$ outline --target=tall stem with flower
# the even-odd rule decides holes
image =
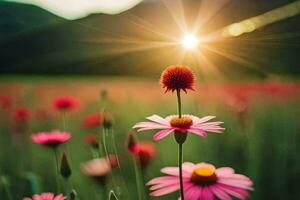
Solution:
[[[164,118],[157,115],[153,115],[147,118],[151,122],[141,122],[136,124],[133,128],[137,128],[138,132],[143,131],[155,129],[162,129],[153,136],[153,140],[159,140],[167,136],[172,133],[174,133],[175,140],[178,145],[178,159],[180,191],[181,200],[184,200],[184,186],[182,169],[183,155],[183,145],[186,140],[188,132],[202,137],[207,137],[207,132],[221,133],[225,129],[219,126],[222,122],[207,122],[214,118],[214,116],[206,116],[201,118],[191,115],[182,115],[181,94],[182,89],[186,94],[188,90],[194,90],[194,84],[195,80],[193,72],[188,67],[184,66],[170,66],[164,70],[161,76],[161,85],[167,90],[164,92],[172,91],[172,92],[176,91],[177,97],[178,111],[178,115],[171,115]]]

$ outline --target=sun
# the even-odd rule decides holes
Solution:
[[[185,34],[182,39],[182,43],[181,41],[182,46],[186,49],[194,49],[198,46],[199,42],[199,39],[194,35],[190,33],[186,34]]]

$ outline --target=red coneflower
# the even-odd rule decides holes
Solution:
[[[54,107],[58,110],[63,111],[68,111],[72,110],[76,108],[80,105],[80,101],[77,99],[71,96],[59,96],[61,97],[56,97],[53,102]]]
[[[195,78],[193,73],[189,67],[180,65],[176,65],[174,66],[170,66],[165,69],[161,75],[160,84],[161,82],[162,87],[166,89],[165,93],[166,92],[170,91],[174,92],[176,90],[182,90],[186,93],[188,89],[193,90],[194,90],[194,86]]]
[[[83,123],[83,127],[86,128],[96,128],[100,126],[102,122],[102,118],[100,114],[101,113],[92,113],[88,115],[84,118]]]

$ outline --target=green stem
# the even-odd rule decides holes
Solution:
[[[55,148],[53,148],[55,159],[55,164],[56,168],[55,172],[56,171],[55,175],[56,185],[57,193],[61,192],[60,191],[59,180],[59,172],[60,174],[59,169],[59,163],[57,149]]]
[[[63,123],[63,131],[66,131],[66,111],[63,111],[62,121]]]
[[[4,184],[4,188],[6,195],[8,199],[9,200],[13,200],[12,195],[7,184]]]
[[[178,158],[179,173],[180,185],[180,192],[181,200],[184,200],[184,194],[183,185],[182,168],[183,152],[182,153],[183,149],[183,144],[185,140],[184,138],[184,141],[180,142],[179,141]],[[178,111],[178,115],[180,119],[182,116],[181,102],[180,89],[178,89],[176,91],[177,95]]]
[[[139,168],[139,164],[138,160],[134,157],[133,156],[134,163],[134,167],[136,180],[137,188],[138,198],[139,200],[143,200],[143,193],[142,195],[143,188],[140,181],[141,181],[140,171]]]
[[[177,96],[178,109],[178,113],[180,119],[182,116],[181,102],[180,89],[178,89],[176,90]]]
[[[182,144],[179,144],[178,155],[178,162],[179,170],[180,186],[180,192],[181,200],[184,200],[183,182],[182,171],[182,167],[183,153],[183,149]]]

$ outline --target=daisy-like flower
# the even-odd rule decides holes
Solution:
[[[53,104],[56,109],[62,111],[67,111],[72,110],[79,106],[80,105],[80,101],[77,99],[71,96],[59,96],[61,97],[57,97],[53,100]]]
[[[142,131],[151,130],[157,130],[162,129],[153,136],[153,139],[156,141],[161,139],[165,137],[173,132],[185,134],[188,132],[193,133],[199,136],[203,137],[207,137],[207,132],[223,133],[224,128],[219,126],[224,123],[220,121],[212,122],[207,122],[210,120],[215,118],[215,116],[206,116],[201,118],[191,115],[184,115],[180,118],[176,115],[171,115],[164,118],[157,115],[153,115],[147,118],[151,122],[140,122],[133,126],[138,132]]]
[[[215,168],[215,166],[206,163],[202,163],[194,164],[189,162],[185,162],[182,166],[183,170],[183,180],[184,196],[186,200],[213,200],[217,198],[221,200],[232,200],[231,196],[235,197],[239,199],[246,199],[249,195],[249,190],[253,190],[252,186],[253,184],[251,180],[247,177],[240,174],[236,174],[232,168],[228,167]],[[168,194],[176,191],[180,189],[179,182],[179,167],[166,167],[161,170],[161,172],[166,174],[169,176],[166,176],[155,178],[147,183],[152,191],[151,196],[160,196]]]
[[[170,91],[174,92],[176,90],[182,90],[186,93],[188,89],[190,90],[194,90],[194,86],[195,78],[193,73],[189,67],[180,65],[176,65],[174,66],[170,66],[165,69],[161,75],[160,84],[161,82],[162,87],[166,89],[165,93],[166,92]]]
[[[63,132],[56,130],[55,131],[49,132],[44,132],[36,133],[31,135],[31,138],[33,142],[38,144],[45,145],[52,147],[54,147],[58,146],[58,145],[66,142],[67,141],[71,138],[71,134],[67,132]]]
[[[61,194],[60,194],[56,196],[52,193],[43,193],[41,194],[36,194],[31,197],[33,198],[27,197],[23,198],[23,200],[64,200],[67,198],[65,197]]]

